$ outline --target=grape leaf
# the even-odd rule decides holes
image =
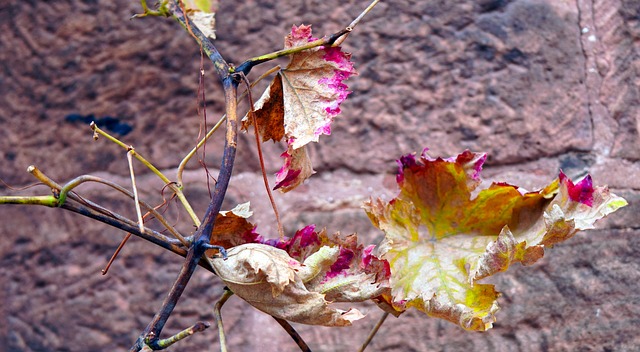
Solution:
[[[234,247],[229,250],[227,260],[217,259],[212,261],[217,274],[234,293],[256,308],[268,314],[286,320],[304,324],[330,326],[347,326],[365,316],[356,309],[343,310],[331,308],[323,293],[311,291],[305,285],[304,281],[322,266],[326,266],[338,253],[337,249],[326,247],[310,256],[303,264],[292,258],[283,250],[268,245],[251,243]]]
[[[344,236],[339,234],[327,235],[325,229],[317,233],[313,224],[298,231],[292,238],[276,239],[266,239],[252,231],[236,240],[239,244],[228,250],[228,260],[213,260],[214,267],[219,276],[232,291],[259,310],[280,318],[304,324],[332,326],[344,326],[364,316],[358,311],[353,309],[346,312],[331,308],[330,302],[360,302],[378,297],[389,292],[388,280],[390,273],[388,263],[372,254],[375,246],[365,247],[359,243],[355,234]]]
[[[277,174],[275,189],[287,192],[295,188],[314,172],[304,147],[311,142],[318,142],[320,134],[330,135],[331,123],[340,112],[340,106],[350,93],[343,81],[356,74],[349,54],[344,52],[338,47],[317,47],[290,55],[290,61],[287,66],[279,71],[273,81],[254,106],[259,131],[263,141],[281,141],[284,137],[288,145],[287,151],[282,155],[285,159],[284,165]],[[311,26],[293,26],[291,33],[285,37],[285,49],[300,46],[317,39],[312,37]],[[245,116],[243,127],[246,129],[253,122]]]
[[[388,290],[388,281],[390,273],[388,263],[372,254],[375,246],[371,245],[366,247],[359,243],[355,234],[344,236],[338,233],[329,236],[324,229],[319,232],[315,231],[315,225],[310,225],[298,231],[291,239],[268,243],[274,246],[284,250],[293,258],[306,264],[308,259],[325,248],[330,248],[335,251],[335,257],[328,258],[326,265],[314,265],[317,271],[305,281],[305,285],[311,290],[326,294],[328,300],[339,302],[359,302],[375,298]]]
[[[574,185],[564,174],[542,190],[537,192],[525,192],[517,187],[503,183],[494,183],[488,188],[472,194],[480,183],[479,175],[485,155],[466,151],[453,159],[430,158],[425,151],[418,160],[412,154],[399,159],[398,183],[401,193],[387,204],[380,199],[367,201],[365,208],[372,222],[386,234],[377,254],[390,263],[391,302],[399,311],[413,307],[430,315],[451,321],[468,330],[486,330],[492,327],[498,306],[496,301],[499,295],[493,285],[476,283],[480,279],[508,269],[512,263],[532,264],[544,255],[544,249],[571,237],[579,230],[592,228],[595,221],[625,205],[625,200],[609,192],[606,187],[593,187],[590,176]]]

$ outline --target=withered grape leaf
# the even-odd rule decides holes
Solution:
[[[310,290],[305,286],[304,279],[309,279],[313,272],[318,271],[337,255],[337,250],[326,247],[310,256],[304,264],[292,258],[283,250],[264,244],[251,243],[234,247],[229,250],[227,259],[214,259],[212,263],[218,275],[235,294],[256,308],[268,314],[286,320],[304,324],[330,326],[348,326],[354,321],[363,318],[363,314],[356,309],[351,309],[344,311],[330,306],[331,302],[325,299],[325,294]]]
[[[466,151],[453,159],[430,158],[425,151],[419,158],[409,155],[400,159],[397,179],[400,189],[399,195],[388,203],[373,199],[365,204],[365,209],[373,223],[386,234],[377,254],[390,263],[391,303],[398,309],[416,308],[430,315],[451,321],[468,330],[486,330],[492,327],[498,307],[497,300],[499,294],[492,285],[477,283],[480,279],[508,269],[512,263],[532,264],[544,255],[544,249],[571,237],[579,230],[592,228],[595,221],[625,205],[625,200],[609,192],[608,187],[593,187],[590,176],[575,185],[563,174],[540,192],[525,192],[517,187],[502,183],[494,183],[488,188],[472,194],[480,183],[479,174],[485,155]]]
[[[306,324],[332,326],[344,326],[364,316],[359,311],[352,309],[345,312],[331,307],[331,302],[360,302],[378,297],[389,293],[388,281],[390,273],[388,263],[373,254],[374,246],[365,247],[359,243],[355,234],[344,236],[339,234],[327,235],[325,230],[316,233],[314,224],[299,230],[292,238],[276,239],[266,239],[252,231],[250,235],[245,234],[237,241],[245,243],[234,246],[228,250],[228,259],[220,261],[218,256],[213,262],[216,272],[229,288],[240,297],[261,311],[283,319]]]
[[[317,47],[290,55],[290,63],[278,72],[270,85],[255,105],[255,112],[259,131],[263,141],[271,140],[279,141],[284,138],[288,146],[287,151],[281,155],[285,158],[285,163],[278,173],[275,188],[285,192],[294,189],[314,172],[304,147],[311,142],[318,142],[320,134],[331,134],[331,122],[340,112],[340,106],[350,93],[343,82],[356,72],[350,59],[350,54],[344,52],[338,47]],[[293,26],[291,33],[285,37],[285,49],[304,45],[316,39],[312,37],[311,26]],[[247,128],[253,122],[245,116],[243,127]]]
[[[284,250],[293,258],[306,264],[310,257],[326,248],[331,248],[336,255],[327,259],[324,265],[315,265],[316,271],[313,276],[306,275],[305,285],[311,290],[325,294],[328,300],[338,302],[359,302],[375,298],[388,290],[389,267],[387,262],[375,256],[373,252],[375,246],[371,245],[366,247],[359,243],[356,234],[344,236],[339,233],[328,235],[324,229],[319,232],[315,231],[315,225],[310,225],[298,231],[292,238],[268,243],[274,246]]]

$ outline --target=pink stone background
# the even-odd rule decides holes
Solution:
[[[352,93],[328,135],[310,150],[317,174],[296,191],[276,197],[288,233],[312,223],[331,231],[358,232],[365,242],[377,242],[382,236],[371,225],[359,205],[370,196],[393,197],[395,158],[428,147],[433,155],[449,156],[467,148],[490,153],[483,175],[486,181],[507,181],[533,190],[553,180],[560,168],[574,178],[591,172],[597,184],[607,184],[631,203],[597,227],[547,251],[547,256],[531,268],[518,266],[490,280],[503,294],[495,328],[485,333],[465,332],[453,325],[413,311],[387,321],[370,346],[370,351],[627,351],[640,350],[640,218],[640,133],[640,0],[524,0],[422,1],[381,2],[345,43],[360,75],[348,81]],[[33,163],[57,181],[64,182],[82,174],[95,174],[129,186],[125,152],[103,139],[94,142],[88,126],[64,121],[69,114],[112,116],[134,128],[123,140],[172,177],[184,153],[196,143],[200,119],[195,112],[200,58],[195,42],[171,20],[158,18],[128,20],[139,8],[138,1],[4,1],[0,5],[0,178],[16,187],[34,182],[25,168]],[[124,234],[118,230],[62,210],[17,206],[0,206],[0,351],[110,351],[127,349],[155,312],[178,272],[182,259],[136,238],[127,245],[107,277],[99,273]],[[364,1],[280,1],[222,1],[217,18],[218,48],[231,63],[281,48],[284,36],[292,24],[313,24],[315,36],[332,33],[349,23],[368,3]],[[297,351],[294,344],[274,320],[233,297],[223,309],[230,351]],[[251,200],[259,233],[275,235],[274,221],[262,184],[252,135],[241,135],[237,163],[225,207]],[[200,320],[213,321],[212,308],[222,289],[220,281],[203,270],[198,270],[164,332],[175,332]],[[314,351],[355,351],[382,313],[372,304],[359,306],[369,317],[347,329],[295,326]],[[186,193],[200,215],[208,202],[206,175],[195,161],[185,175]],[[133,218],[132,202],[100,186],[86,185],[78,190],[85,196]],[[212,124],[223,111],[223,98],[210,64],[206,63],[207,114]],[[212,328],[173,347],[171,351],[218,351],[217,332]],[[160,203],[162,183],[139,164],[135,165],[143,198],[152,203]],[[280,168],[282,145],[266,145],[266,161],[271,174]],[[206,163],[215,176],[222,136],[207,147]],[[47,194],[44,187],[15,192],[0,184],[0,194]],[[187,234],[192,229],[183,213],[177,226]],[[173,206],[169,218],[178,217]]]

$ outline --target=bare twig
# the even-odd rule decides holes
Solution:
[[[158,339],[157,344],[161,349],[165,349],[177,342],[198,332],[201,332],[211,326],[208,322],[198,322],[190,327],[168,338],[159,340]]]
[[[58,202],[58,206],[60,206],[66,202],[67,195],[71,198],[71,190],[83,183],[88,182],[97,182],[108,186],[118,191],[135,200],[135,195],[123,187],[113,182],[91,175],[83,175],[77,177],[69,182],[59,189]],[[139,199],[135,202],[143,206],[177,239],[186,247],[190,246],[188,242],[154,207]],[[88,203],[88,201],[83,199],[83,201]]]
[[[375,336],[382,325],[386,319],[389,315],[389,313],[388,312],[384,312],[382,316],[376,324],[359,350],[359,352],[364,352],[366,348],[372,340],[374,336]]]
[[[329,46],[340,45],[345,40],[348,35],[368,12],[380,1],[378,0],[374,0],[363,12],[346,27],[337,32],[332,34],[300,46],[285,49],[266,54],[256,57],[247,60],[238,66],[236,70],[238,72],[243,72],[246,74],[255,66],[259,64],[306,50],[321,46]]]
[[[234,293],[225,286],[223,293],[221,297],[216,303],[214,307],[214,315],[217,323],[219,336],[220,348],[221,352],[227,352],[226,340],[222,318],[221,311],[222,307],[226,302]]]
[[[368,14],[375,6],[380,0],[373,0],[371,4],[355,19],[351,22],[347,28],[348,32],[343,36],[337,39],[333,45],[334,46],[340,46],[348,36],[355,28],[366,14]]]
[[[169,179],[151,163],[133,149],[131,146],[127,145],[105,131],[99,128],[93,121],[90,126],[94,132],[94,139],[97,139],[97,135],[102,135],[110,141],[118,145],[129,152],[138,160],[162,180],[165,184],[168,187],[175,193],[185,210],[189,215],[196,226],[200,226],[200,221],[183,193],[181,182],[177,184]]]
[[[142,233],[144,230],[144,222],[143,220],[139,202],[139,198],[135,179],[135,175],[133,167],[132,155],[134,152],[132,147],[130,147],[130,151],[127,153],[127,157],[130,174],[132,185],[136,213],[138,220],[139,228]]]
[[[280,318],[277,318],[272,316],[290,336],[296,343],[302,352],[311,352],[311,350],[306,343],[293,327],[285,320]]]

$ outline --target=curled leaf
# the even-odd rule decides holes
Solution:
[[[286,251],[292,257],[306,264],[310,260],[316,262],[313,276],[306,276],[305,285],[311,290],[325,294],[329,300],[339,302],[359,302],[375,298],[388,290],[389,268],[388,263],[373,254],[374,246],[365,247],[359,243],[355,234],[344,236],[339,234],[327,235],[325,230],[315,232],[315,226],[311,225],[300,230],[291,238],[271,244]],[[318,255],[318,253],[324,253],[323,257]],[[331,256],[326,255],[331,252]]]
[[[539,192],[524,192],[517,187],[502,183],[493,184],[472,197],[472,193],[479,184],[479,174],[485,155],[467,151],[452,159],[432,158],[425,153],[418,159],[410,155],[399,159],[400,171],[397,178],[401,193],[387,204],[379,199],[365,203],[365,209],[374,224],[386,233],[378,254],[390,264],[391,303],[399,310],[414,307],[430,315],[451,321],[469,330],[486,330],[492,327],[498,307],[496,300],[499,294],[492,285],[477,283],[481,279],[507,269],[513,263],[532,264],[544,255],[544,249],[573,236],[578,230],[592,228],[595,221],[625,205],[627,201],[610,193],[606,187],[593,187],[589,177],[575,185],[561,173],[558,179]]]
[[[282,319],[305,324],[329,326],[349,326],[353,321],[361,319],[364,315],[355,309],[343,310],[332,308],[323,293],[311,291],[305,285],[303,278],[307,278],[315,271],[317,266],[321,266],[333,255],[331,250],[322,250],[303,264],[292,258],[283,250],[265,244],[245,244],[229,249],[227,260],[217,259],[212,261],[217,274],[234,293],[256,308],[268,314]]]
[[[297,149],[295,149],[289,144],[287,151],[286,151],[280,155],[285,159],[284,166],[276,173],[276,184],[273,190],[278,189],[284,192],[287,192],[295,188],[314,173],[315,173],[305,147]]]

